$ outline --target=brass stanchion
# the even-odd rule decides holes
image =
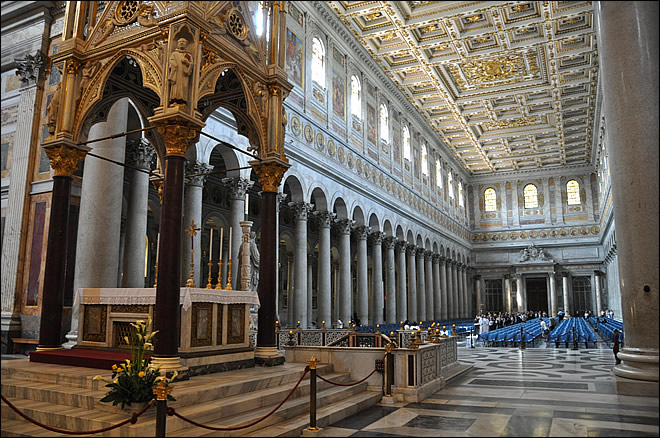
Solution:
[[[172,388],[167,386],[164,381],[161,380],[157,386],[153,388],[153,392],[156,397],[156,406],[157,410],[156,415],[156,437],[165,437],[166,435],[167,400],[167,396],[172,392]]]
[[[316,426],[316,369],[318,364],[318,360],[313,356],[308,363],[310,371],[310,424],[307,430],[310,431],[315,432],[319,430]]]
[[[208,282],[206,286],[206,289],[212,289],[212,283],[211,285],[212,275],[212,268],[213,264],[210,260],[208,263],[209,270],[208,281]]]
[[[231,277],[231,268],[232,262],[230,258],[227,263],[227,283],[225,287],[226,290],[232,290]]]
[[[222,262],[221,259],[218,263],[219,270],[218,274],[218,278],[217,283],[215,289],[218,290],[222,290],[222,284],[221,286],[222,280]]]

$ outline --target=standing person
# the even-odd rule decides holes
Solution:
[[[547,324],[545,320],[541,318],[540,321],[541,329],[544,337],[546,337],[549,335],[550,331]]]
[[[613,346],[613,352],[615,357],[615,361],[617,365],[621,363],[621,361],[618,357],[618,353],[620,348],[620,342],[619,338],[620,334],[617,328],[613,332],[614,337]]]

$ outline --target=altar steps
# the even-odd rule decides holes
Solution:
[[[129,418],[129,413],[99,401],[106,393],[105,382],[91,380],[94,375],[100,374],[109,379],[111,373],[96,369],[31,363],[26,360],[13,360],[2,363],[2,394],[20,410],[34,419],[50,426],[77,431],[103,428]],[[192,377],[186,381],[175,382],[173,394],[178,401],[168,403],[178,413],[199,423],[225,427],[254,421],[269,412],[286,397],[301,377],[305,364],[288,363],[275,367],[257,367]],[[212,431],[191,425],[175,417],[167,417],[167,436],[299,436],[302,429],[307,427],[309,419],[309,378],[305,377],[289,400],[267,419],[247,429],[228,432]],[[381,397],[380,392],[367,392],[365,384],[348,387],[336,386],[317,380],[317,424],[321,426],[353,414],[377,403]],[[62,436],[27,422],[2,402],[2,436]],[[155,408],[151,407],[135,425],[126,425],[114,430],[94,436],[155,436]],[[349,382],[348,374],[334,373],[331,365],[318,365],[318,374],[337,382]]]

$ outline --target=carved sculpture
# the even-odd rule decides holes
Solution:
[[[177,46],[170,56],[169,61],[168,79],[170,87],[169,94],[169,104],[188,104],[189,80],[193,70],[193,62],[192,55],[186,49],[188,42],[186,38],[179,38],[177,41]]]
[[[59,112],[60,103],[61,95],[61,82],[56,85],[56,90],[47,108],[48,118],[48,130],[50,135],[55,134],[56,128],[57,119],[57,115]]]

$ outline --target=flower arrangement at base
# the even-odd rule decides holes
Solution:
[[[122,409],[131,403],[144,404],[154,399],[153,389],[161,380],[168,384],[176,378],[177,372],[175,371],[172,377],[161,376],[160,367],[154,368],[149,367],[150,358],[145,358],[145,353],[153,347],[152,340],[158,331],[148,332],[152,321],[150,317],[147,322],[140,320],[130,324],[135,328],[130,341],[128,336],[123,337],[132,350],[132,359],[126,359],[124,364],[112,364],[112,382],[99,375],[95,376],[93,380],[101,380],[107,383],[106,387],[111,388],[109,392],[99,401],[104,402],[112,402],[113,406],[121,403]],[[167,399],[171,401],[175,401],[174,397],[168,394]]]

